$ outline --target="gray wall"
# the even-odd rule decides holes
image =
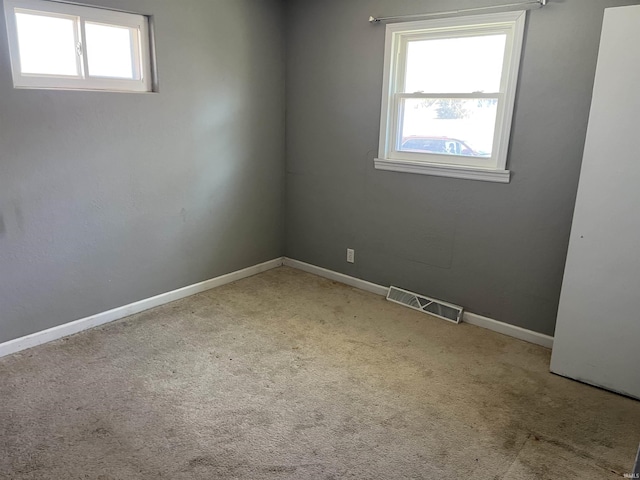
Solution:
[[[284,253],[284,32],[282,2],[276,0],[90,0],[92,4],[155,15],[160,93],[144,94],[13,90],[3,14],[0,23],[0,342],[100,312],[277,257]]]
[[[549,334],[553,332],[588,116],[603,8],[640,2],[608,0],[562,0],[529,16],[509,163],[514,177],[509,185],[377,171],[372,168],[378,142],[384,27],[367,23],[368,15],[405,14],[478,6],[475,1],[361,0],[290,0],[286,2],[287,41],[285,49],[283,2],[274,0],[91,0],[87,3],[155,15],[160,93],[134,94],[13,90],[3,18],[0,22],[0,342],[71,321],[264,261],[282,254],[382,284],[393,284],[463,305],[470,311]],[[284,171],[285,52],[287,64],[286,189]],[[345,263],[345,248],[356,248],[356,265]],[[286,249],[283,240],[286,210]]]
[[[289,0],[287,11],[287,151],[286,254],[291,257],[384,285],[396,285],[465,306],[466,310],[543,333],[553,334],[587,124],[604,7],[640,3],[636,1],[592,0],[552,0],[545,9],[530,12],[508,166],[514,172],[509,185],[379,171],[373,169],[373,158],[377,155],[383,62],[384,26],[368,24],[368,15],[412,14],[500,3],[495,0],[472,1],[450,0]],[[345,248],[356,248],[356,265],[345,263]]]

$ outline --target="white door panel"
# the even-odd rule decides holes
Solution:
[[[640,399],[640,241],[640,6],[606,8],[587,137],[558,315],[551,366],[553,372]]]

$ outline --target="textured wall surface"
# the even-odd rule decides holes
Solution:
[[[290,0],[287,13],[287,256],[385,285],[396,285],[458,304],[475,313],[547,334],[553,334],[584,143],[604,8],[640,2],[605,0],[563,0],[529,14],[508,166],[513,176],[509,185],[374,170],[373,162],[378,146],[385,26],[368,24],[368,16],[412,14],[501,3],[494,0],[473,1],[361,0]],[[346,247],[356,249],[356,265],[345,263]]]
[[[284,35],[282,3],[276,0],[90,0],[91,4],[154,15],[160,87],[155,94],[13,90],[3,14],[0,23],[0,342],[75,320],[283,255],[284,149]]]
[[[377,171],[372,168],[378,145],[384,26],[368,24],[367,16],[419,13],[480,5],[474,1],[414,0],[91,0],[87,3],[154,15],[161,92],[146,94],[14,90],[12,86],[4,22],[0,18],[0,342],[100,312],[276,257],[282,254],[381,284],[393,284],[457,303],[471,311],[548,334],[553,333],[586,128],[604,7],[640,3],[620,0],[565,0],[529,15],[509,160],[513,176],[509,185]],[[285,59],[287,63],[286,190],[284,170]],[[356,265],[345,263],[345,248],[356,248]],[[286,249],[282,243],[286,220]]]

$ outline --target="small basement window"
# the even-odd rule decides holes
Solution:
[[[4,5],[13,75],[14,87],[23,88],[144,92],[152,91],[149,25],[149,20],[146,16],[115,11],[42,0],[5,0]]]
[[[387,25],[379,159],[374,162],[377,169],[501,182],[509,182],[509,172],[506,168],[507,156],[522,45],[526,11],[393,24]]]

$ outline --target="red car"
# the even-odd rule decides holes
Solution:
[[[404,151],[420,153],[430,153],[450,155],[489,157],[490,154],[480,151],[476,151],[463,141],[458,139],[446,137],[433,137],[411,136],[403,138],[402,145],[400,150]]]

